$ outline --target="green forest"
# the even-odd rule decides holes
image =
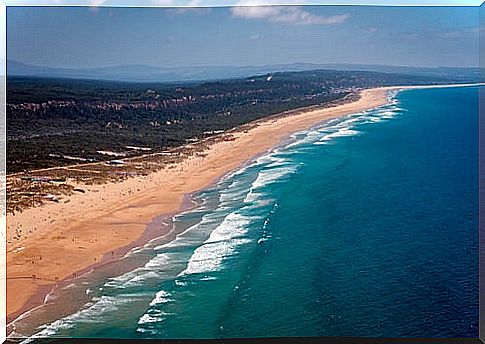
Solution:
[[[152,152],[162,151],[242,124],[286,111],[303,107],[324,105],[353,93],[359,89],[379,86],[428,84],[455,82],[449,78],[352,71],[314,70],[301,72],[281,72],[239,79],[194,83],[168,84],[158,83],[138,83],[19,77],[7,77],[7,172],[11,173],[84,161],[100,161],[114,158],[98,151],[118,152],[122,156],[142,155],[143,151],[126,147],[139,147],[150,148]]]

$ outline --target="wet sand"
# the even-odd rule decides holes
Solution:
[[[23,313],[41,304],[49,290],[58,282],[73,278],[97,265],[119,258],[131,248],[145,242],[151,238],[168,234],[171,226],[153,225],[154,221],[169,218],[183,208],[188,195],[207,187],[223,176],[249,160],[273,147],[296,131],[307,129],[322,121],[352,113],[356,113],[386,104],[389,90],[414,87],[388,87],[361,91],[359,99],[331,107],[303,111],[287,116],[274,117],[261,121],[252,129],[235,131],[234,140],[216,142],[201,156],[192,156],[170,168],[166,168],[143,177],[133,177],[122,182],[96,186],[82,187],[88,192],[70,196],[69,203],[52,203],[7,216],[7,239],[19,228],[28,235],[7,246],[7,324]]]

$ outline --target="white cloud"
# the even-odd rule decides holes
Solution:
[[[232,16],[248,19],[256,19],[267,20],[275,22],[289,23],[307,25],[329,25],[342,23],[348,19],[349,15],[345,14],[326,16],[315,15],[305,10],[299,6],[270,6],[272,1],[243,0],[237,3],[236,6],[231,8]],[[297,4],[296,0],[294,3]]]
[[[98,11],[98,7],[104,4],[106,0],[89,0],[88,3],[90,7],[89,8],[93,13],[97,13]],[[57,1],[59,0],[54,0]]]
[[[202,7],[202,0],[190,0],[185,4],[181,6],[180,1],[170,0],[152,0],[152,5],[163,6],[172,6],[177,8],[171,9],[171,13],[179,15],[180,14],[193,13],[199,15],[208,14],[212,9],[207,7]]]
[[[189,7],[193,7],[202,6],[203,1],[201,0],[192,0],[186,1],[186,3],[180,1],[172,0],[152,0],[152,4],[156,5],[165,6],[173,6],[177,5]]]
[[[305,0],[291,0],[283,1],[283,2],[279,0],[240,0],[233,6],[252,6],[283,5],[281,4],[288,5],[301,5],[305,4]]]
[[[151,0],[151,1],[153,5],[162,6],[169,6],[174,5],[174,1],[172,0]]]
[[[94,6],[99,6],[103,4],[103,2],[104,4],[106,0],[89,0],[89,5]]]

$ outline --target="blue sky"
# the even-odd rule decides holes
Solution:
[[[144,64],[164,66],[211,65],[258,65],[300,62],[319,63],[366,63],[418,66],[478,66],[479,9],[475,7],[392,7],[370,6],[264,6],[260,7],[229,7],[200,9],[80,7],[8,7],[7,12],[7,58],[35,65],[79,68],[131,64]]]
[[[286,5],[290,4],[311,5],[380,5],[403,6],[480,6],[484,0],[5,0],[6,6],[31,5],[98,5],[121,6],[219,6],[252,5]]]

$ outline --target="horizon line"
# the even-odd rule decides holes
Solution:
[[[381,63],[362,63],[340,62],[310,62],[298,61],[285,63],[263,64],[247,64],[243,65],[229,64],[210,64],[206,65],[202,64],[198,65],[197,64],[183,65],[157,65],[146,63],[134,64],[125,64],[103,65],[96,66],[74,67],[58,66],[33,64],[15,59],[10,59],[8,58],[3,61],[8,65],[9,61],[32,67],[40,67],[51,68],[81,70],[130,66],[150,67],[163,68],[180,68],[203,67],[235,67],[239,68],[250,67],[260,67],[283,66],[302,64],[313,65],[317,66],[326,65],[373,66],[407,68],[428,68],[432,69],[441,68],[470,68],[481,69],[480,65],[474,66],[475,65],[463,66],[448,66],[440,65],[436,66],[414,65],[400,65]]]

